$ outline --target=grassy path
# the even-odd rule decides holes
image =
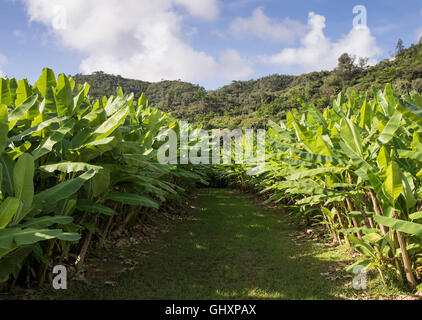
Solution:
[[[338,299],[340,291],[344,288],[345,280],[327,280],[322,274],[326,273],[346,257],[339,254],[336,250],[314,245],[309,241],[299,242],[288,234],[297,231],[297,227],[289,224],[289,218],[279,211],[259,206],[251,197],[239,194],[235,191],[216,189],[202,189],[196,202],[196,213],[183,222],[172,222],[169,232],[161,233],[153,243],[139,245],[139,250],[148,250],[154,254],[134,258],[137,262],[136,269],[121,274],[114,286],[106,286],[103,281],[99,283],[94,280],[77,284],[60,294],[61,298],[93,299],[277,299]]]

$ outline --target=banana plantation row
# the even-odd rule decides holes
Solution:
[[[0,282],[26,281],[28,285],[35,283],[42,285],[51,267],[62,262],[82,266],[88,249],[92,241],[97,239],[106,240],[112,232],[121,232],[136,222],[138,218],[145,210],[158,209],[163,202],[176,201],[184,191],[203,181],[202,176],[187,166],[158,165],[156,161],[157,135],[162,127],[177,129],[178,123],[168,115],[148,105],[146,98],[143,94],[137,103],[133,101],[133,95],[125,95],[118,88],[118,95],[98,101],[89,101],[89,85],[80,86],[73,97],[75,82],[61,73],[56,80],[53,70],[44,69],[42,75],[33,87],[26,80],[0,79],[0,170],[1,192],[0,217]]]
[[[75,82],[61,73],[56,80],[52,70],[46,69],[33,87],[26,80],[0,79],[0,177],[1,185],[0,224],[0,282],[11,284],[17,280],[42,284],[50,267],[63,261],[81,266],[91,243],[96,240],[105,241],[114,232],[121,232],[133,225],[144,212],[174,206],[183,195],[199,183],[205,184],[215,177],[227,179],[234,185],[251,189],[262,194],[268,202],[279,203],[301,217],[312,219],[324,225],[335,242],[352,246],[361,253],[360,258],[350,269],[358,265],[368,269],[376,269],[384,282],[387,269],[395,269],[398,279],[406,279],[411,288],[421,287],[422,265],[422,185],[422,97],[416,93],[398,97],[388,84],[384,91],[373,90],[372,98],[351,92],[347,98],[342,94],[322,112],[312,105],[303,104],[300,113],[293,109],[279,125],[270,121],[266,139],[265,170],[260,175],[249,176],[251,167],[247,165],[202,166],[161,164],[157,162],[157,151],[163,143],[159,133],[164,127],[180,133],[180,123],[169,115],[149,106],[145,94],[136,102],[131,95],[125,95],[119,88],[116,96],[93,101],[89,97],[89,84],[75,88]]]
[[[267,139],[265,172],[259,176],[251,177],[245,174],[245,167],[233,166],[229,172],[223,170],[220,176],[225,176],[238,186],[251,187],[268,198],[267,202],[288,204],[291,211],[309,220],[314,219],[326,226],[327,232],[336,243],[352,246],[361,253],[359,260],[347,269],[352,270],[357,266],[378,271],[383,282],[390,269],[396,270],[398,280],[406,280],[411,288],[422,290],[421,280],[422,274],[422,131],[422,97],[416,92],[399,97],[393,91],[391,86],[387,85],[384,91],[372,90],[373,99],[368,99],[367,94],[359,95],[352,91],[347,98],[341,93],[331,106],[326,108],[322,112],[313,106],[302,103],[301,114],[295,110],[288,113],[286,119],[279,124],[271,123]]]

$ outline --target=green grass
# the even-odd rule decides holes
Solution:
[[[123,273],[118,279],[115,286],[106,286],[103,281],[112,275],[107,274],[100,278],[88,275],[88,282],[70,282],[68,290],[51,293],[55,298],[72,299],[341,299],[341,294],[359,297],[359,293],[345,286],[351,279],[345,279],[344,266],[350,262],[350,255],[342,248],[327,247],[308,240],[299,240],[288,235],[299,230],[298,226],[291,224],[291,217],[279,210],[269,209],[259,205],[252,197],[240,194],[235,191],[219,189],[201,189],[195,204],[197,208],[194,214],[181,222],[171,222],[169,232],[159,234],[156,240],[149,244],[140,244],[135,247],[140,253],[146,250],[153,253],[136,257],[133,253],[131,258],[136,260],[138,264],[135,270]],[[323,274],[330,273],[335,269],[334,275],[340,278],[328,280]]]

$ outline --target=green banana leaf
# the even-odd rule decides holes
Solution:
[[[76,206],[77,209],[84,212],[96,213],[100,213],[109,216],[117,215],[117,212],[112,209],[108,207],[92,201],[88,199],[79,199]]]
[[[391,228],[398,231],[416,236],[421,239],[422,239],[422,224],[420,224],[413,222],[406,221],[384,216],[374,216],[374,220],[378,223]]]
[[[18,213],[21,208],[22,204],[18,198],[10,197],[9,197],[1,203],[0,208],[0,229],[4,229],[12,220],[14,216]]]
[[[138,206],[149,207],[157,209],[159,208],[159,204],[148,197],[135,194],[116,192],[114,192],[107,195],[106,195],[105,199],[107,200],[111,200],[123,203],[124,204]]]
[[[14,185],[15,197],[19,199],[23,206],[21,212],[24,213],[32,206],[34,195],[34,169],[35,171],[34,162],[34,158],[30,154],[24,153],[18,160],[14,168],[13,175],[13,183]],[[16,221],[19,221],[23,216],[19,213],[15,218]]]
[[[103,171],[103,167],[80,162],[72,162],[64,161],[66,162],[61,162],[59,163],[40,166],[39,169],[43,171],[52,173],[56,171],[59,171],[64,173],[79,172],[86,172],[90,170],[97,172]]]

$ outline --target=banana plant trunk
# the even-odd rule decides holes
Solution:
[[[407,250],[407,245],[402,233],[400,231],[396,231],[397,237],[402,255],[402,258],[405,271],[407,280],[412,287],[414,289],[417,285],[415,278],[412,271],[412,265]],[[395,219],[399,219],[396,211],[394,209],[392,217]]]

